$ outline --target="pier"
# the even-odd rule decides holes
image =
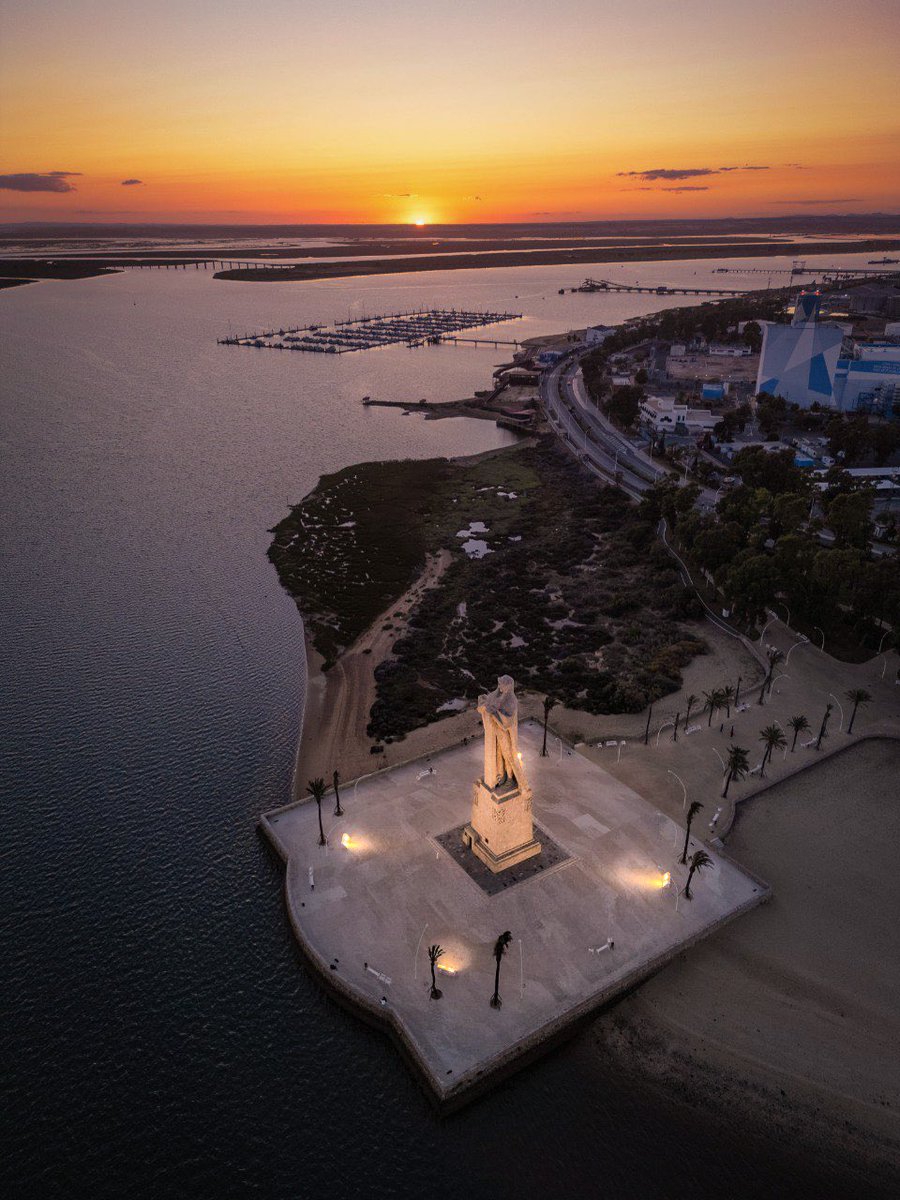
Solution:
[[[410,348],[439,344],[444,341],[486,342],[494,345],[519,343],[487,338],[460,339],[456,336],[460,331],[520,319],[522,314],[501,312],[429,309],[345,319],[328,324],[281,328],[253,334],[236,335],[218,339],[218,344],[318,353],[340,354],[405,343]]]
[[[662,295],[693,295],[738,296],[745,295],[748,289],[723,289],[708,287],[691,287],[671,286],[666,284],[632,285],[603,279],[599,280],[587,278],[580,287],[570,289],[574,292],[590,293],[603,291],[610,292],[644,293]]]

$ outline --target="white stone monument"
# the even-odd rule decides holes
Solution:
[[[497,689],[489,694],[480,696],[478,707],[484,725],[484,775],[475,783],[471,822],[463,830],[463,840],[492,871],[499,872],[540,853],[542,845],[534,838],[531,789],[528,784],[517,736],[518,708],[513,679],[505,674],[499,678]]]

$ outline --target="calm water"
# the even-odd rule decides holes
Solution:
[[[550,267],[298,284],[225,284],[201,272],[135,272],[108,279],[39,284],[0,294],[3,329],[3,546],[0,644],[6,685],[0,694],[4,1012],[2,1027],[4,1195],[19,1197],[240,1197],[497,1195],[501,1177],[522,1197],[706,1195],[792,1195],[812,1169],[731,1141],[609,1077],[587,1033],[449,1121],[438,1121],[390,1043],[332,1005],[298,963],[281,908],[281,873],[256,837],[255,814],[286,799],[303,692],[301,624],[265,557],[269,527],[327,471],[366,459],[473,452],[508,440],[490,424],[460,420],[427,423],[386,410],[361,410],[360,396],[452,398],[486,385],[498,352],[460,348],[394,349],[337,358],[218,347],[217,334],[427,303],[515,307],[529,318],[510,329],[531,334],[666,306],[652,297],[557,296],[587,272]],[[618,267],[627,279],[714,279],[710,263]]]

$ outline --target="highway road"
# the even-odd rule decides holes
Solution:
[[[587,351],[578,350],[569,353],[551,368],[542,374],[540,386],[542,402],[551,424],[568,448],[579,457],[592,472],[607,481],[616,483],[636,500],[659,478],[669,476],[669,471],[633,445],[590,401],[580,373],[580,360]],[[702,489],[697,504],[703,508],[714,508],[717,494],[709,489]]]

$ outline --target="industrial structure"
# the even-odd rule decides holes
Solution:
[[[884,416],[900,415],[900,346],[890,343],[865,343],[846,340],[843,326],[819,319],[820,295],[810,292],[799,296],[791,325],[762,322],[763,340],[756,386],[757,391],[781,397],[806,409],[814,404],[839,411],[865,411]]]

